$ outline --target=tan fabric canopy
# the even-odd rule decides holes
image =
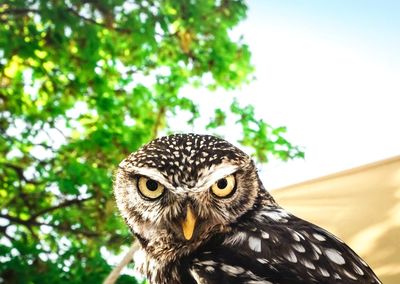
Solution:
[[[312,222],[332,232],[343,240],[368,262],[381,280],[386,284],[400,284],[400,156],[371,164],[297,184],[274,190],[270,190],[279,204],[299,217]]]

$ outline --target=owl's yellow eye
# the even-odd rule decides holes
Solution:
[[[138,178],[138,188],[140,192],[143,196],[148,198],[151,199],[155,199],[161,196],[164,192],[165,188],[163,185],[156,181],[143,176]]]
[[[212,193],[219,197],[224,198],[222,197],[227,197],[234,192],[235,186],[235,179],[234,175],[230,175],[226,177],[219,180],[211,186],[211,189]]]

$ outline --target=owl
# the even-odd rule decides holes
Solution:
[[[237,283],[270,283],[283,284],[306,283],[381,283],[369,266],[351,249],[334,235],[319,227],[293,215],[278,205],[264,187],[259,177],[254,163],[248,155],[225,140],[209,135],[185,134],[176,134],[154,140],[129,156],[121,162],[116,173],[114,184],[114,192],[119,211],[140,244],[143,257],[139,269],[152,284]]]

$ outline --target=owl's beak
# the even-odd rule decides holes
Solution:
[[[182,226],[183,234],[186,240],[190,240],[192,238],[195,226],[196,220],[196,219],[189,204],[188,206],[187,204],[187,208],[185,220],[182,222]]]

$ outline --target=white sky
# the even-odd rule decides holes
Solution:
[[[282,1],[250,1],[248,19],[239,27],[251,49],[256,69],[257,80],[244,90],[247,100],[255,105],[260,115],[275,126],[284,125],[288,126],[288,137],[294,142],[305,147],[306,160],[286,163],[273,163],[263,169],[263,178],[267,187],[276,187],[323,175],[400,154],[400,16],[400,1],[353,1],[350,6],[347,1],[336,1],[332,3],[316,1],[297,1],[290,6]]]
[[[242,34],[252,53],[252,60],[256,68],[256,81],[234,92],[242,104],[250,103],[256,106],[257,115],[275,127],[283,125],[288,127],[288,139],[293,143],[305,147],[306,159],[285,163],[274,161],[262,168],[261,173],[265,185],[271,189],[350,168],[400,154],[400,96],[400,18],[396,12],[400,12],[400,1],[367,1],[356,0],[349,2],[341,0],[331,2],[310,0],[293,2],[289,5],[284,1],[249,1],[249,11],[247,19],[234,32],[234,37]],[[222,102],[213,100],[215,95],[205,94],[203,89],[201,103],[208,111],[211,101],[213,106]],[[234,139],[235,134],[228,134],[224,137]]]

